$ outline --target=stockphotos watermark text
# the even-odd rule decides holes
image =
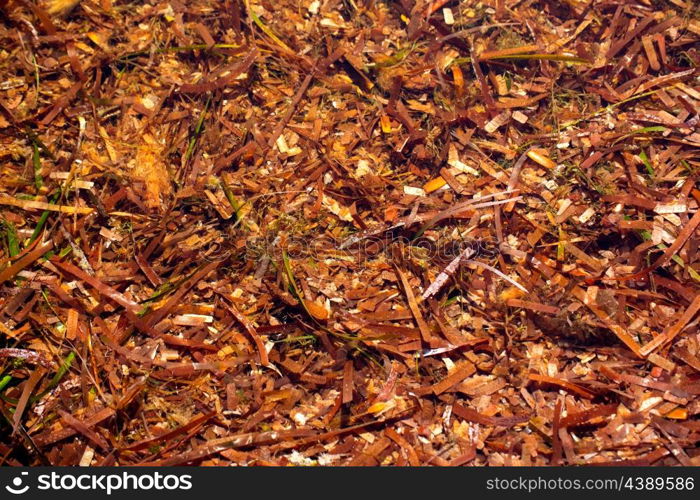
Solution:
[[[65,491],[78,490],[96,492],[103,492],[110,496],[113,492],[124,491],[148,491],[157,490],[164,491],[187,490],[192,489],[192,476],[187,474],[164,474],[157,472],[146,474],[135,474],[127,472],[104,474],[78,473],[61,473],[53,472],[36,476],[36,486],[30,485],[28,479],[29,472],[22,472],[5,486],[6,491],[15,495],[21,495],[33,489],[44,491]]]

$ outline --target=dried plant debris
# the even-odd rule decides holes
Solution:
[[[700,114],[700,18],[694,1],[581,1],[279,0],[114,1],[0,0],[0,458],[8,465],[627,465],[700,465]]]

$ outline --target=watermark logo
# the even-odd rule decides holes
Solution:
[[[55,472],[38,476],[38,490],[56,491],[63,490],[104,491],[108,495],[121,490],[132,490],[136,491],[145,490],[188,490],[192,488],[192,475],[162,474],[158,472],[151,474],[136,474],[124,471],[120,473],[104,474],[62,474]]]
[[[29,485],[23,485],[23,476],[28,476],[28,472],[21,472],[21,475],[13,478],[12,485],[6,485],[5,489],[9,492],[16,495],[20,495],[26,493],[29,489]]]
[[[105,474],[72,472],[66,473],[53,471],[49,474],[39,474],[34,478],[35,484],[29,478],[29,472],[21,472],[10,480],[5,487],[6,491],[14,495],[23,495],[31,489],[35,491],[77,491],[104,492],[107,496],[117,492],[132,491],[158,491],[191,490],[193,486],[192,481],[192,476],[188,474],[163,474],[159,472],[146,473],[126,471]]]

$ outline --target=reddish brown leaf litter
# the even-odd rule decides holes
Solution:
[[[699,106],[700,18],[692,0],[611,2],[593,1],[450,1],[222,0],[123,2],[108,0],[0,0],[0,394],[3,465],[542,465],[563,464],[700,465],[700,267]]]

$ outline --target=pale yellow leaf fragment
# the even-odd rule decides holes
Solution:
[[[330,212],[339,217],[342,221],[352,222],[353,220],[352,216],[348,208],[341,205],[335,200],[324,194],[323,197],[323,204]]]
[[[358,161],[356,170],[355,171],[355,178],[360,178],[368,174],[373,173],[368,161],[362,159]]]
[[[478,171],[464,163],[460,160],[458,152],[454,144],[450,144],[448,152],[448,165],[452,166],[461,172],[470,174],[476,176],[480,175]]]
[[[281,134],[280,134],[276,141],[276,144],[279,151],[284,154],[288,152],[289,148],[283,135]]]
[[[195,314],[184,314],[173,317],[173,322],[175,325],[186,326],[202,326],[203,324],[212,323],[213,321],[213,317],[209,315]]]
[[[527,152],[527,156],[532,160],[542,166],[548,168],[555,168],[556,164],[552,160],[546,156],[542,152],[532,149]]]
[[[72,186],[79,189],[94,189],[94,183],[90,181],[86,181],[74,179],[70,182]],[[51,172],[48,176],[53,179],[65,180],[70,178],[70,172]]]
[[[99,126],[99,133],[103,140],[105,144],[106,149],[110,159],[113,162],[117,162],[118,157],[114,148],[110,140],[107,132],[103,126]]]
[[[0,205],[6,205],[13,206],[27,210],[41,210],[54,211],[69,214],[89,214],[93,212],[93,209],[89,207],[80,207],[54,204],[41,201],[14,198],[3,193],[0,197]]]
[[[424,189],[419,187],[408,186],[404,186],[404,193],[408,195],[415,196],[419,196],[423,197],[427,195]]]
[[[455,22],[453,14],[450,8],[443,8],[443,15],[445,23],[445,24],[449,25],[453,25]]]
[[[688,22],[688,30],[692,32],[697,35],[700,35],[700,21],[696,20],[695,20]]]
[[[596,213],[594,208],[590,207],[588,207],[578,218],[580,223],[584,223],[584,224],[590,220],[595,214]]]
[[[516,111],[514,111],[512,115],[513,119],[517,121],[522,124],[526,123],[527,122],[529,117],[517,109]]]
[[[671,203],[669,204],[659,203],[655,206],[654,211],[659,214],[666,214],[685,213],[687,210],[687,205],[684,203]]]
[[[509,111],[505,111],[497,115],[484,126],[484,129],[487,133],[492,134],[500,127],[506,123],[507,123],[511,116],[511,114]]]

